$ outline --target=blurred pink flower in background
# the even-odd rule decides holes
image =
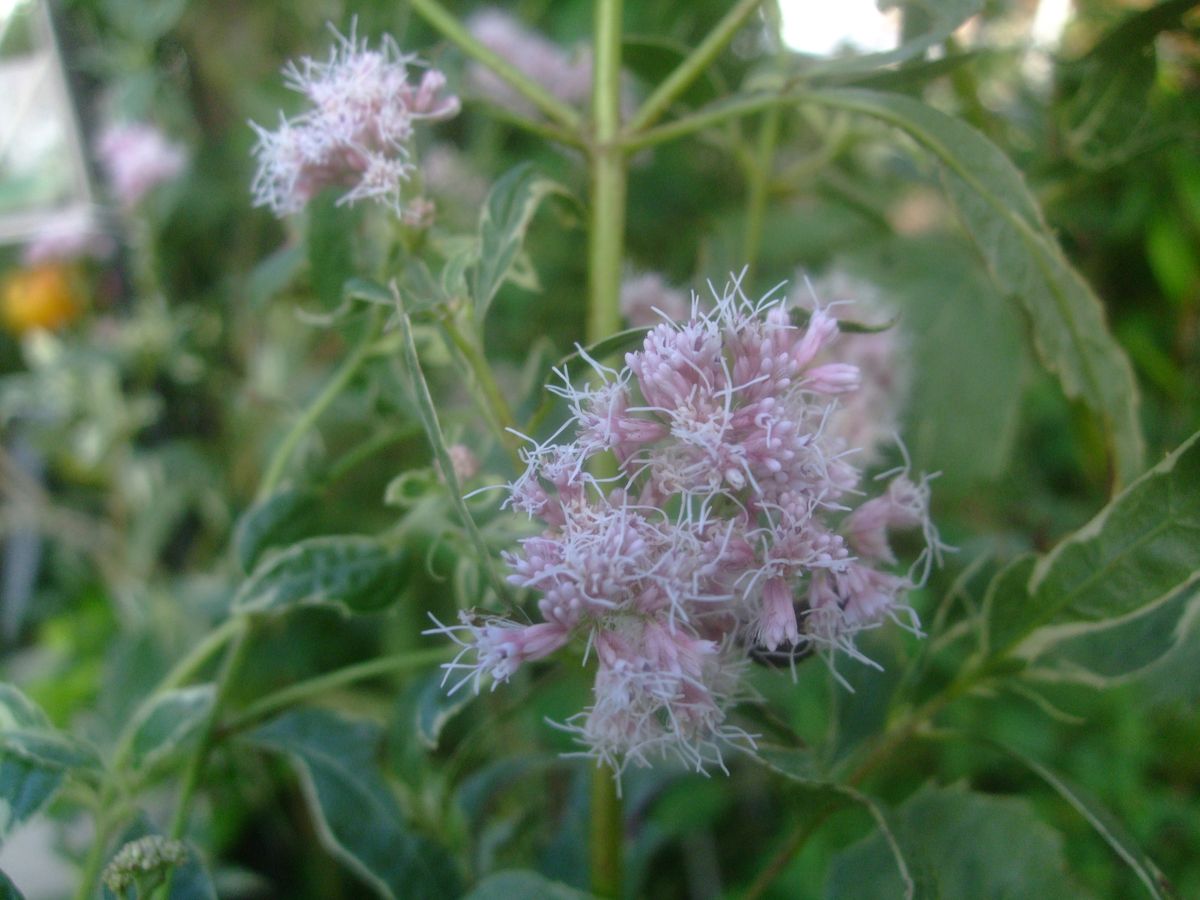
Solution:
[[[105,128],[97,143],[97,156],[114,195],[120,204],[127,208],[135,207],[151,189],[178,176],[186,167],[188,159],[187,152],[182,145],[169,141],[157,127],[146,123],[115,123]]]
[[[48,221],[25,245],[22,252],[22,260],[25,265],[32,266],[58,262],[69,262],[85,258],[105,259],[116,250],[116,243],[112,236],[101,229],[92,213],[87,208],[76,208],[64,211]]]
[[[681,321],[688,316],[690,304],[686,293],[668,284],[660,273],[643,273],[625,278],[621,285],[620,304],[621,313],[631,327],[640,327],[657,325],[664,320]]]

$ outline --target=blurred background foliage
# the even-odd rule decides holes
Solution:
[[[322,270],[303,225],[250,207],[252,121],[271,123],[297,101],[278,75],[284,60],[324,52],[327,22],[372,36],[388,31],[464,84],[465,61],[399,3],[68,0],[54,10],[85,134],[118,116],[154,122],[190,149],[190,168],[131,216],[109,211],[122,248],[114,262],[76,264],[37,296],[71,291],[69,321],[53,332],[13,326],[0,337],[0,420],[3,426],[4,668],[60,725],[108,741],[143,694],[219,615],[241,576],[227,549],[271,448],[346,349],[341,335],[299,319],[296,308],[319,312]],[[936,470],[935,521],[959,552],[914,603],[926,619],[955,584],[978,599],[989,572],[1024,549],[1045,550],[1104,504],[1113,479],[1096,423],[1032,360],[1030,324],[997,288],[939,192],[937,172],[907,143],[874,123],[818,107],[782,115],[777,152],[763,171],[756,118],[635,154],[630,164],[627,263],[699,292],[746,264],[747,185],[764,176],[768,203],[750,291],[836,272],[872,285],[911,351],[911,396],[902,432],[918,469]],[[981,129],[1016,161],[1072,261],[1104,301],[1110,325],[1135,366],[1151,463],[1200,427],[1200,19],[1185,5],[1080,1],[1058,49],[1031,49],[1023,39],[1034,4],[995,0],[931,54],[885,70],[848,70],[846,81],[921,97]],[[387,767],[417,824],[480,872],[520,865],[581,888],[586,884],[586,767],[557,756],[570,742],[541,724],[579,709],[587,685],[567,673],[537,670],[509,691],[484,696],[418,746],[412,729],[436,693],[436,674],[335,694],[326,705],[384,723]],[[395,524],[398,510],[380,500],[395,475],[412,470],[402,527],[413,560],[404,603],[386,614],[348,618],[314,608],[272,623],[235,688],[234,703],[383,651],[422,646],[425,609],[452,615],[455,593],[471,593],[480,576],[436,492],[429,453],[392,360],[376,359],[302,447],[304,503],[292,537],[377,530]],[[985,733],[1065,774],[1115,810],[1184,896],[1200,896],[1200,634],[1193,593],[1178,599],[1164,625],[1184,636],[1164,658],[1141,670],[1127,660],[1140,637],[1119,635],[1110,651],[1116,675],[1100,689],[1058,684],[957,705],[949,724]],[[654,897],[735,895],[749,884],[811,801],[740,761],[731,779],[633,771],[626,782],[631,894]],[[202,829],[222,896],[352,897],[363,891],[353,874],[322,853],[298,786],[276,755],[220,754]],[[962,782],[1012,800],[980,815],[1062,835],[1043,888],[1126,898],[1142,888],[1062,797],[992,747],[959,742],[919,741],[868,783],[876,796],[949,829],[939,805]],[[515,404],[531,410],[548,367],[582,335],[586,276],[579,208],[554,200],[535,219],[527,243],[538,286],[505,285],[487,321],[487,347]],[[800,666],[797,683],[763,670],[758,686],[797,734],[845,753],[876,726],[897,680],[924,651],[909,635],[885,634],[866,645],[885,671],[844,666],[857,692],[840,689],[820,664]],[[587,190],[580,157],[498,122],[468,96],[464,115],[436,128],[437,152],[454,161],[458,193],[437,197],[440,221],[471,229],[486,184],[525,159],[582,198]],[[862,897],[862,873],[878,862],[868,814],[844,811],[816,833],[771,890],[778,897]],[[626,3],[626,64],[632,94],[643,95],[727,10],[723,0]],[[749,79],[773,77],[766,54],[778,43],[769,17],[748,25],[688,101],[698,105]],[[588,38],[589,0],[526,0],[508,5],[512,13],[568,48]],[[447,412],[445,426],[483,459],[478,485],[509,478],[506,461],[468,412]],[[467,410],[456,367],[425,341],[432,383],[449,410]],[[10,280],[21,272],[15,247],[0,259]],[[80,835],[67,830],[59,850],[78,856]],[[792,55],[798,77],[821,60]],[[476,500],[485,524],[495,502]],[[497,550],[515,536],[489,532]],[[449,4],[465,18],[476,4]]]

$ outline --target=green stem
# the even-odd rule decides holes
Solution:
[[[595,7],[593,114],[593,142],[590,163],[589,300],[587,315],[586,342],[591,345],[620,329],[619,303],[627,182],[626,155],[620,141],[620,112],[621,0],[597,0]]]
[[[757,150],[753,163],[747,174],[747,192],[746,225],[743,248],[743,261],[749,267],[746,283],[752,284],[761,242],[775,155],[780,130],[782,111],[777,104],[764,112],[760,128]]]
[[[518,453],[520,438],[510,430],[517,427],[515,417],[508,402],[496,381],[491,367],[478,343],[461,330],[451,316],[441,322],[454,348],[459,352],[470,369],[482,396],[478,398],[481,408],[492,424],[502,445],[508,452],[518,472],[525,467]]]
[[[530,79],[503,58],[480,43],[464,28],[456,17],[435,0],[410,0],[412,8],[434,28],[468,55],[492,70],[511,87],[547,115],[569,131],[578,131],[581,125],[581,118],[579,112]]]
[[[613,898],[621,896],[622,876],[622,846],[623,832],[621,800],[617,793],[614,773],[608,766],[602,765],[593,769],[591,791],[591,845],[590,849],[591,867],[591,892],[598,897]]]
[[[105,858],[105,853],[112,830],[111,822],[105,815],[106,809],[103,805],[97,810],[96,823],[97,832],[82,869],[78,886],[74,895],[75,900],[89,900],[95,895]]]
[[[232,645],[228,649],[221,671],[218,675],[213,703],[202,727],[198,742],[187,763],[176,809],[170,825],[168,836],[173,839],[182,839],[189,817],[194,796],[202,775],[209,753],[212,748],[221,711],[247,653],[252,625],[250,618],[244,614],[235,619],[238,626]]]
[[[633,117],[629,126],[630,132],[640,132],[654,124],[703,72],[710,66],[717,56],[729,43],[746,20],[763,0],[740,0],[720,21],[704,39],[652,93]]]
[[[580,149],[586,149],[587,143],[583,135],[577,131],[570,131],[545,122],[535,120],[491,103],[476,102],[472,104],[477,106],[490,118],[521,129],[543,138]]]
[[[621,143],[620,101],[621,83],[622,0],[596,0],[594,7],[594,77],[592,107],[593,142],[590,157],[589,290],[585,341],[592,344],[620,330],[619,306],[627,182],[626,153]],[[621,804],[612,771],[601,765],[592,774],[590,855],[592,893],[603,898],[621,896],[623,836]]]
[[[229,619],[212,631],[169,671],[129,718],[118,737],[106,782],[101,792],[96,814],[96,835],[81,873],[76,898],[83,900],[93,895],[100,875],[108,842],[120,818],[112,813],[117,806],[119,777],[131,753],[137,724],[143,720],[143,713],[164,693],[174,689],[185,682],[197,671],[237,632],[237,619]]]
[[[273,454],[259,489],[259,498],[265,498],[276,490],[299,443],[320,417],[342,392],[357,373],[368,357],[381,328],[381,317],[378,309],[372,309],[367,327],[357,344],[324,388],[313,400],[294,423]]]
[[[221,730],[222,735],[243,730],[275,712],[296,704],[311,697],[348,685],[389,673],[422,668],[445,660],[448,654],[447,648],[440,647],[432,649],[406,652],[382,657],[332,671],[294,684],[257,700],[226,723]]]
[[[660,126],[628,135],[623,142],[625,150],[632,152],[691,135],[704,129],[775,107],[797,102],[801,98],[796,94],[769,93],[752,95],[725,102],[714,104]]]

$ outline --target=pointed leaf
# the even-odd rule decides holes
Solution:
[[[1011,600],[1002,605],[996,602],[989,603],[989,626],[1004,637],[992,639],[991,652],[1002,652],[1029,633],[1019,652],[1030,659],[1064,635],[1051,627],[1030,635],[1038,627],[1057,622],[1094,622],[1128,616],[1157,607],[1183,589],[1200,582],[1200,432],[1119,495],[1084,527],[1061,542],[1031,570],[1023,607],[1014,582]],[[1002,614],[1005,625],[997,627]]]
[[[442,730],[451,719],[468,706],[475,696],[471,691],[461,691],[449,696],[442,685],[443,673],[439,671],[433,673],[425,679],[417,698],[415,727],[418,740],[429,750],[437,750]]]
[[[412,831],[373,757],[381,737],[380,729],[372,723],[348,719],[323,710],[304,709],[291,712],[246,736],[251,743],[269,751],[286,754],[300,778],[324,847],[351,868],[382,897],[439,898],[459,896],[459,876],[447,852],[439,845]]]
[[[80,771],[93,772],[100,769],[100,762],[95,752],[70,736],[54,729],[43,711],[12,685],[0,683],[0,844],[18,826],[26,821],[48,804],[69,775]]]
[[[211,710],[215,696],[215,685],[204,684],[165,692],[157,696],[151,704],[139,711],[132,744],[130,761],[133,768],[149,772],[166,760],[184,751],[197,737]]]
[[[494,184],[482,211],[479,224],[479,261],[471,272],[470,284],[477,322],[482,323],[493,299],[507,277],[520,249],[532,217],[544,198],[553,193],[570,196],[564,187],[540,174],[527,162],[509,171]]]
[[[1131,364],[1107,328],[1102,304],[1061,253],[1019,171],[996,146],[973,128],[925,104],[906,97],[861,90],[835,90],[803,95],[817,102],[873,116],[906,132],[941,163],[947,192],[988,265],[998,288],[1019,300],[1031,322],[1035,348],[1044,366],[1056,374],[1067,397],[1082,401],[1099,417],[1108,435],[1118,475],[1127,484],[1141,472],[1144,449],[1138,416],[1138,395]]]
[[[896,842],[912,865],[916,897],[971,898],[975,900],[1006,900],[1029,897],[1085,897],[1066,869],[1060,836],[1036,817],[1030,805],[1022,799],[971,793],[961,787],[924,789],[908,800],[889,817]],[[876,833],[836,855],[825,888],[826,900],[891,900],[904,894],[905,886],[885,837]]]
[[[376,612],[397,601],[407,580],[409,571],[407,556],[403,548],[391,546],[374,537],[349,535],[310,538],[266,557],[243,584],[233,599],[233,609],[243,612],[265,612],[284,611],[299,605],[337,605],[353,613]]]
[[[1041,778],[1083,816],[1116,853],[1134,872],[1152,897],[1158,900],[1170,900],[1177,895],[1169,880],[1137,844],[1121,822],[1099,801],[1061,775],[1019,750],[1004,743],[985,738],[973,738],[978,741],[1003,752],[1031,770]]]
[[[319,507],[317,493],[309,488],[299,487],[287,487],[255,504],[239,518],[232,539],[234,554],[243,571],[249,573],[266,550],[296,541],[312,534]]]

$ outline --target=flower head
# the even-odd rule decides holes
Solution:
[[[97,155],[115,196],[123,206],[129,208],[137,205],[152,188],[179,175],[187,164],[187,153],[183,146],[169,141],[157,127],[146,123],[117,123],[107,127],[101,135],[97,145]]]
[[[505,557],[513,584],[537,592],[542,623],[528,627],[493,619],[446,628],[464,649],[446,672],[465,671],[459,682],[508,679],[518,666],[577,640],[598,663],[592,704],[564,724],[593,756],[616,769],[670,757],[698,770],[723,766],[728,749],[753,750],[754,737],[730,722],[731,708],[749,694],[742,676],[752,654],[844,651],[856,657],[855,634],[893,619],[916,631],[918,622],[904,600],[942,547],[929,518],[929,481],[897,472],[882,496],[860,503],[862,476],[836,425],[844,399],[860,389],[860,369],[837,359],[838,322],[825,308],[794,318],[784,297],[749,300],[735,278],[707,313],[693,300],[689,320],[657,324],[619,372],[594,362],[593,384],[576,389],[567,378],[550,389],[568,401],[572,419],[552,439],[524,450],[527,469],[510,487],[508,505],[543,521],[545,529]],[[887,538],[898,528],[922,532],[928,548],[906,573],[884,568],[897,562]]]
[[[348,37],[335,32],[336,43],[327,60],[303,59],[284,68],[286,86],[306,96],[312,106],[292,120],[282,116],[276,131],[251,123],[259,137],[255,150],[259,166],[252,188],[256,205],[266,206],[280,216],[300,211],[319,190],[332,185],[347,188],[341,201],[378,200],[403,215],[402,190],[414,171],[411,146],[415,123],[421,120],[435,121],[451,117],[459,111],[459,98],[445,92],[446,80],[442,72],[427,67],[415,82],[410,77],[418,62],[414,56],[403,54],[391,38],[385,37],[376,51],[358,39],[353,26]]]

